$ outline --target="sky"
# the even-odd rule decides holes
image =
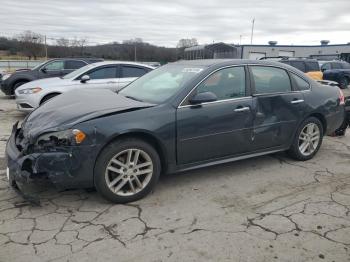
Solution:
[[[86,38],[91,46],[98,43],[119,42],[129,39],[140,38],[149,43],[162,46],[175,47],[180,38],[196,38],[200,44],[219,42],[250,44],[252,21],[255,17],[253,44],[266,44],[271,40],[278,41],[278,44],[311,45],[317,45],[323,39],[330,40],[330,44],[344,44],[350,42],[350,0],[245,0],[241,1],[233,0],[174,0],[170,1],[162,0],[101,0],[97,1],[85,0],[0,0],[0,36],[11,37],[26,30],[30,30],[47,36],[49,43],[55,41],[54,39],[63,37],[71,39],[76,38]]]

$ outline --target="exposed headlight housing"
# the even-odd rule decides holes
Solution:
[[[37,87],[33,88],[29,88],[21,90],[18,91],[19,94],[32,94],[37,93],[43,90],[41,89],[43,88]]]
[[[86,137],[85,133],[78,129],[70,129],[62,131],[47,133],[40,136],[39,137],[36,142],[36,146],[43,147],[67,146],[79,145],[80,144],[84,141]]]
[[[11,75],[12,74],[4,74],[1,79],[4,81],[4,80],[8,79]]]

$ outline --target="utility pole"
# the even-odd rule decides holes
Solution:
[[[253,43],[253,39],[254,29],[255,19],[254,17],[252,21],[251,36],[251,46]]]
[[[44,35],[45,50],[45,60],[49,59],[48,58],[48,52],[47,43],[46,38],[47,40],[46,35]]]
[[[137,60],[137,54],[136,41],[134,44],[134,59],[136,63]]]

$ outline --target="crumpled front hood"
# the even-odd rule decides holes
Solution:
[[[108,114],[115,113],[127,110],[154,106],[154,104],[145,103],[136,101],[117,94],[110,90],[106,89],[100,89],[82,90],[80,89],[62,94],[47,102],[27,116],[22,126],[24,136],[30,139],[34,139],[39,135],[45,132],[61,130],[67,129],[78,123],[94,118]]]

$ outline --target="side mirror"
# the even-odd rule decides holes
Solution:
[[[85,83],[90,80],[90,76],[88,75],[83,75],[81,78],[80,82],[83,83]]]
[[[321,68],[322,73],[323,72],[326,71],[326,68]]]
[[[44,67],[45,68],[41,68],[41,70],[43,73],[47,73],[47,69]]]
[[[189,100],[190,104],[196,105],[207,102],[213,102],[217,100],[217,96],[214,93],[210,92],[203,92],[205,93],[200,93],[195,95]]]

